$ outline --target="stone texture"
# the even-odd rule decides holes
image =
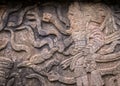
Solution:
[[[2,5],[0,5],[0,86],[120,86],[120,37],[120,9],[119,5],[107,5],[104,3],[83,2],[79,1],[67,2],[62,3],[56,2],[47,2],[41,3],[20,3],[16,5],[16,2],[12,4],[11,3]]]

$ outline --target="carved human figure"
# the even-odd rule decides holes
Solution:
[[[68,15],[69,21],[70,19],[71,29],[67,32],[70,32],[73,40],[74,42],[74,48],[72,54],[73,56],[70,58],[66,60],[61,63],[64,69],[65,68],[69,65],[66,63],[71,61],[67,61],[70,60],[72,60],[71,63],[69,64],[72,71],[73,69],[74,71],[77,84],[77,86],[89,86],[89,83],[91,83],[91,86],[103,86],[104,84],[102,80],[102,78],[99,72],[96,67],[96,63],[95,59],[99,57],[99,56],[96,52],[103,46],[105,41],[104,34],[101,30],[101,26],[103,21],[104,21],[105,17],[105,13],[104,12],[100,15],[98,15],[94,13],[91,12],[93,12],[93,8],[88,6],[91,6],[89,5],[84,6],[80,8],[79,3],[76,2],[69,7]],[[88,79],[88,73],[90,73],[91,77],[89,81]],[[102,20],[100,20],[98,19],[95,17],[96,15],[100,17],[100,19],[102,18]],[[79,10],[81,9],[84,8],[84,13],[83,13]],[[84,17],[84,20],[80,20],[81,17]],[[83,15],[86,14],[87,16]],[[102,8],[101,8],[102,10],[104,9]],[[77,17],[79,18],[76,18]],[[83,26],[80,26],[81,25]]]

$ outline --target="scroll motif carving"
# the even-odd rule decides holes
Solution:
[[[54,2],[49,3],[44,3],[32,5],[21,4],[15,7],[3,6],[0,7],[1,14],[0,23],[0,86],[120,86],[120,65],[119,63],[120,59],[120,33],[119,29],[120,23],[119,19],[120,13],[118,9],[120,7],[110,7],[102,3],[85,3],[81,2],[63,3],[65,4]]]

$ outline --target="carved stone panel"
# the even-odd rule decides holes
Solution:
[[[99,3],[81,2],[67,2],[63,3],[53,2],[49,2],[33,4],[21,4],[10,6],[12,5],[0,5],[0,86],[120,86],[120,26],[120,7],[116,5],[107,5],[103,3]]]

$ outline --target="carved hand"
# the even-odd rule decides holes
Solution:
[[[70,67],[70,65],[72,58],[69,58],[67,59],[63,61],[62,61],[60,65],[61,65],[62,69],[66,69],[69,65]]]

